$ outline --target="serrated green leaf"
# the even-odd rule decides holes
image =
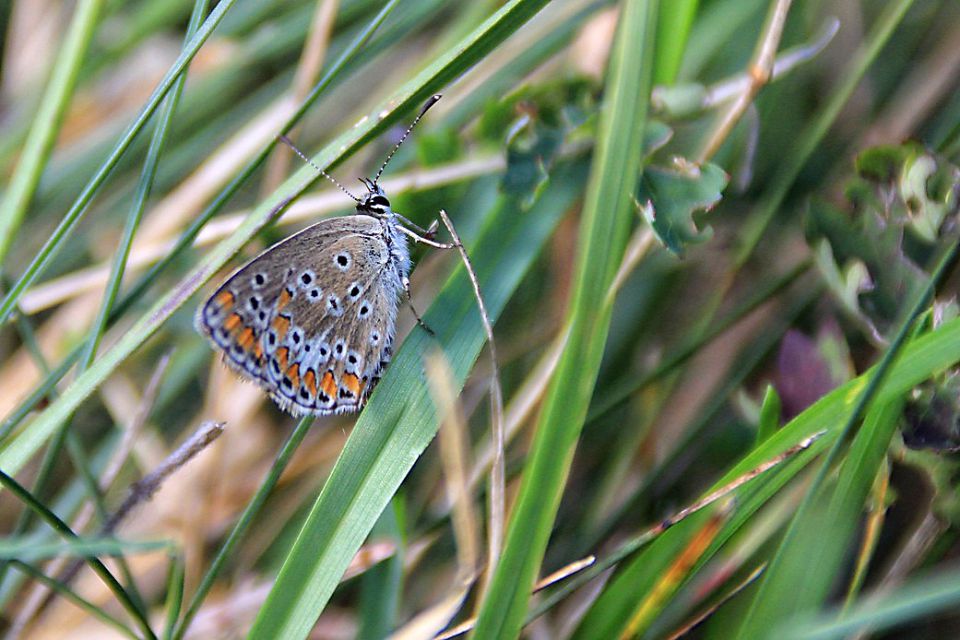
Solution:
[[[705,242],[712,236],[712,229],[708,226],[699,230],[693,218],[695,213],[709,209],[719,202],[729,177],[719,166],[709,163],[699,166],[683,161],[670,169],[650,167],[644,170],[637,196],[643,214],[662,243],[676,255],[681,256],[689,245]]]

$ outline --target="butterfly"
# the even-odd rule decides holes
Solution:
[[[280,408],[294,415],[327,415],[353,412],[362,408],[391,358],[400,295],[409,293],[410,259],[408,237],[443,249],[453,246],[431,241],[435,226],[424,230],[394,211],[378,181],[386,165],[426,111],[441,97],[433,96],[388,155],[374,179],[360,179],[368,191],[359,198],[352,195],[322,170],[316,168],[357,202],[355,214],[327,219],[308,227],[269,248],[235,271],[196,312],[195,328],[208,339],[231,369],[262,387]]]

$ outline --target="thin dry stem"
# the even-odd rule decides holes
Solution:
[[[575,574],[592,565],[596,562],[596,556],[590,555],[582,559],[572,562],[543,578],[534,585],[533,592],[535,593],[567,578]]]
[[[488,565],[487,576],[493,575],[493,571],[498,561],[502,544],[505,516],[505,472],[504,453],[505,441],[503,411],[503,400],[495,341],[490,317],[481,293],[479,282],[468,255],[457,232],[447,214],[443,209],[439,213],[442,222],[450,234],[463,262],[472,285],[484,328],[487,336],[491,367],[490,395],[491,401],[491,429],[493,448],[493,458],[490,475],[489,498]]]
[[[126,461],[154,406],[160,384],[171,359],[168,352],[160,359],[143,393],[118,446],[112,454],[99,480],[99,488],[104,493],[109,490]],[[22,629],[51,603],[56,593],[39,581],[26,597],[24,605],[18,613],[12,627]],[[84,564],[84,560],[74,560],[64,557],[55,559],[48,563],[44,570],[47,575],[61,574],[59,581],[65,584],[69,584]],[[81,531],[85,529],[94,516],[95,511],[93,503],[88,501],[70,524],[74,531]]]
[[[769,81],[772,74],[776,51],[781,40],[783,29],[792,0],[779,0],[772,8],[760,42],[748,68],[749,82],[742,92],[719,119],[697,159],[698,164],[709,160],[718,150],[762,87]]]
[[[534,585],[533,592],[535,593],[567,578],[579,572],[595,563],[596,557],[591,555],[579,560],[575,561],[541,579]],[[471,618],[435,637],[435,640],[447,640],[458,636],[464,634],[473,629],[476,622],[476,617]]]
[[[827,433],[826,430],[821,430],[802,440],[798,443],[790,447],[778,455],[764,462],[725,485],[694,503],[665,519],[659,524],[654,526],[650,531],[659,533],[673,526],[686,518],[734,491],[741,486],[779,464],[810,447],[814,442]]]
[[[152,497],[168,477],[183,466],[220,436],[224,429],[224,423],[205,421],[180,447],[167,457],[159,467],[131,485],[127,497],[121,504],[102,529],[102,534],[107,535],[113,532],[122,521],[136,506]]]
[[[755,569],[743,580],[727,593],[718,601],[700,613],[669,636],[667,640],[677,640],[687,634],[716,612],[722,606],[731,600],[754,582],[763,572],[766,567],[766,563],[763,563]]]
[[[458,573],[462,576],[473,575],[479,565],[480,545],[477,534],[479,530],[478,519],[474,511],[467,480],[467,469],[469,465],[469,435],[462,408],[450,383],[454,376],[442,351],[435,350],[426,356],[425,363],[427,381],[438,413],[439,429],[438,439],[448,498],[452,506],[452,521],[458,559]]]

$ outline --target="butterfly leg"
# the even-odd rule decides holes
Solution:
[[[397,228],[403,233],[418,243],[422,243],[435,248],[442,249],[452,249],[458,246],[454,243],[443,243],[435,241],[430,238],[422,236],[415,232],[399,224]],[[431,228],[435,227],[431,224]]]
[[[434,220],[429,227],[430,228],[424,229],[404,216],[398,213],[394,213],[401,221],[405,227],[421,235],[426,239],[433,240],[438,229],[439,225],[437,220]]]

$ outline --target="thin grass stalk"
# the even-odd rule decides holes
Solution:
[[[313,418],[308,416],[300,420],[281,449],[270,470],[216,554],[191,599],[182,619],[174,626],[170,637],[176,640],[181,640],[203,603],[220,571],[262,507],[270,493],[276,485],[282,473],[313,423]]]
[[[941,257],[928,283],[919,293],[891,343],[878,364],[862,392],[858,396],[853,411],[842,427],[819,467],[784,535],[761,581],[756,595],[752,601],[750,609],[739,628],[739,637],[749,637],[750,629],[768,619],[770,606],[777,605],[765,596],[770,582],[776,579],[784,560],[799,532],[802,523],[807,521],[829,473],[854,433],[867,408],[879,391],[885,378],[901,350],[906,344],[916,321],[933,300],[936,290],[950,272],[960,251],[960,244],[954,240]]]
[[[866,45],[858,49],[849,66],[838,77],[842,78],[842,83],[831,95],[827,102],[814,120],[799,136],[795,147],[783,155],[783,162],[776,163],[777,170],[759,203],[741,229],[739,245],[734,255],[735,270],[739,270],[749,259],[776,213],[780,210],[790,188],[805,165],[822,141],[881,50],[888,42],[914,0],[898,0],[889,4],[869,36]]]
[[[123,234],[114,259],[104,296],[82,352],[77,374],[88,369],[95,359],[97,348],[105,330],[121,285],[132,244],[141,220],[158,169],[160,156],[186,80],[186,73],[177,77],[169,94],[162,105],[135,193],[134,200],[124,226]],[[106,522],[109,516],[97,481],[90,470],[82,445],[70,427],[72,416],[62,423],[44,454],[44,461],[35,483],[34,495],[39,495],[38,489],[44,487],[65,443],[73,462],[82,479],[101,522]],[[132,600],[145,616],[146,607],[138,590],[131,569],[121,556],[118,564]],[[208,8],[209,0],[196,0],[185,35],[184,48],[195,34]]]
[[[149,268],[120,300],[109,317],[108,327],[142,298],[164,270],[188,250],[199,233],[213,217],[219,213],[261,165],[275,147],[276,141],[268,145],[230,182],[201,214],[196,217],[165,256]],[[389,0],[384,6],[334,63],[280,130],[280,134],[285,134],[294,126],[344,69],[347,64],[360,52],[382,23],[392,12],[400,0]],[[37,388],[0,426],[0,442],[4,441],[42,398],[47,395],[80,357],[82,347],[78,347],[66,357],[62,363]]]
[[[541,410],[531,456],[527,464],[501,557],[482,602],[473,638],[512,638],[519,634],[533,586],[541,564],[575,445],[587,412],[609,326],[610,308],[601,304],[621,262],[633,209],[633,196],[641,164],[642,136],[651,86],[653,45],[657,3],[640,0],[628,0],[623,6],[608,73],[607,97],[601,113],[596,153],[590,176],[580,229],[579,250],[570,316],[570,336]]]
[[[722,302],[727,296],[739,272],[754,253],[774,216],[780,210],[788,192],[803,167],[835,121],[841,110],[879,52],[887,42],[913,0],[901,0],[895,5],[889,6],[886,14],[879,22],[866,47],[862,48],[851,64],[849,72],[843,74],[844,81],[840,89],[836,91],[814,121],[799,137],[797,148],[786,155],[785,162],[778,164],[776,173],[764,195],[743,226],[743,233],[739,235],[740,243],[734,255],[733,265],[721,280],[712,298],[701,313],[702,320],[691,344],[700,342],[699,335],[709,331]],[[646,377],[633,386],[633,391],[618,393],[613,400],[606,401],[592,417],[598,418],[647,384]]]
[[[649,472],[642,485],[601,522],[585,540],[581,552],[591,549],[613,534],[617,526],[627,514],[635,512],[644,508],[644,499],[649,499],[652,488],[661,486],[664,476],[671,474],[677,464],[702,436],[704,428],[714,423],[714,416],[728,403],[727,398],[743,385],[745,379],[776,343],[781,335],[794,323],[800,314],[818,300],[822,292],[822,287],[814,287],[811,291],[802,293],[790,300],[787,307],[768,330],[746,350],[737,367],[737,373],[730,376],[723,386],[716,391],[713,401],[706,406],[699,417],[685,430],[681,439],[668,456]]]
[[[64,38],[63,44],[52,66],[52,71],[45,94],[38,107],[34,121],[28,133],[22,153],[0,206],[0,264],[2,264],[15,240],[24,216],[32,201],[44,169],[47,164],[61,127],[66,112],[73,97],[80,69],[85,58],[104,4],[103,0],[80,0],[75,8],[72,21]]]
[[[172,640],[183,602],[185,574],[185,562],[181,554],[170,554],[170,566],[168,572],[166,598],[166,619],[163,636],[164,640]]]
[[[718,321],[712,323],[702,332],[696,334],[665,358],[648,373],[643,375],[623,388],[610,392],[609,396],[602,398],[590,411],[586,422],[591,423],[603,417],[641,390],[672,372],[695,355],[704,347],[723,334],[761,306],[780,294],[810,270],[812,262],[804,260],[783,275],[762,286],[749,298]]]
[[[0,483],[19,500],[33,510],[55,531],[67,540],[74,540],[80,538],[70,527],[44,505],[35,499],[25,488],[4,472],[0,470]],[[156,637],[150,626],[149,622],[129,596],[127,592],[100,560],[94,557],[86,557],[85,561],[113,593],[121,605],[137,623],[145,637],[152,639]]]
[[[111,615],[107,611],[82,597],[66,585],[49,577],[41,571],[29,564],[16,559],[12,559],[8,561],[12,567],[22,572],[34,580],[47,586],[51,591],[55,592],[82,609],[87,613],[125,636],[137,640],[141,638],[133,630],[120,620]]]
[[[177,77],[181,75],[200,48],[237,0],[221,0],[158,85],[135,120],[127,129],[107,159],[100,166],[52,233],[0,304],[0,326],[6,323],[18,300],[62,247],[64,241],[85,214],[90,203],[111,172],[172,87]]]
[[[102,520],[106,517],[106,506],[97,482],[90,468],[88,460],[76,435],[71,432],[66,439],[72,463],[78,472],[91,500]],[[41,371],[49,373],[49,365],[38,344],[31,323],[27,317],[18,314],[16,324],[21,338]],[[45,491],[64,441],[61,437],[54,453],[56,442],[52,443],[45,453],[34,483],[33,495],[39,498]],[[146,611],[142,598],[137,589],[128,565],[121,556],[117,561],[129,590],[131,599],[145,615]],[[19,515],[10,536],[18,536],[25,532],[32,522],[33,511],[25,508]],[[5,560],[0,562],[0,585],[5,580],[9,564]]]

